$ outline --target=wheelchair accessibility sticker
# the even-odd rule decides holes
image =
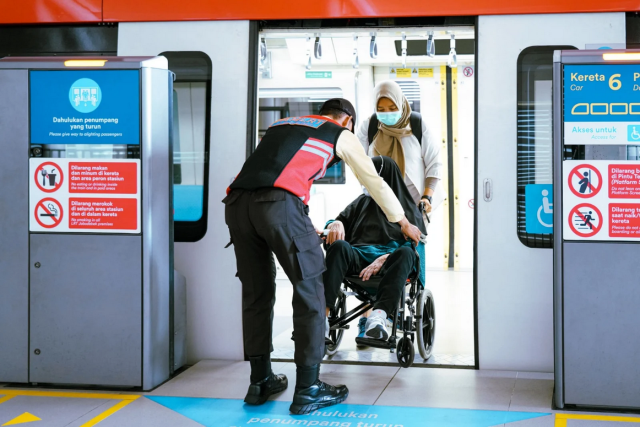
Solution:
[[[628,125],[627,128],[627,140],[631,142],[640,142],[640,124],[634,125],[636,124],[632,125]]]
[[[525,187],[526,232],[533,234],[551,234],[553,231],[553,205],[552,200],[553,188],[553,184],[530,184]]]
[[[596,167],[588,164],[581,164],[572,169],[569,175],[569,187],[573,194],[581,198],[591,198],[598,194],[602,187],[603,182],[602,175]]]
[[[577,236],[584,237],[591,237],[597,234],[602,227],[603,222],[603,218],[601,213],[597,207],[590,204],[584,203],[575,207],[570,211],[569,218],[569,224],[570,228]]]

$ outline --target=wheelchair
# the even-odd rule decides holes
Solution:
[[[421,286],[418,279],[418,271],[411,273],[405,284],[399,306],[392,315],[393,321],[391,332],[387,341],[365,338],[356,338],[356,343],[376,348],[387,349],[392,353],[396,352],[398,363],[406,369],[412,365],[415,357],[415,349],[414,344],[417,340],[418,352],[425,361],[431,357],[435,340],[436,324],[436,317],[434,299],[431,291]],[[368,281],[363,281],[357,276],[349,276],[344,279],[336,304],[330,311],[329,319],[330,331],[325,347],[325,353],[328,357],[336,354],[341,343],[345,330],[350,328],[349,323],[358,318],[372,307],[376,300],[376,290],[382,280],[382,276],[372,276]],[[347,313],[347,298],[352,296],[356,298],[362,303]]]

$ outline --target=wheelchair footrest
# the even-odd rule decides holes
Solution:
[[[392,344],[389,340],[385,340],[373,339],[369,338],[357,337],[355,340],[357,344],[376,348],[385,349],[395,349],[396,345],[394,341]]]

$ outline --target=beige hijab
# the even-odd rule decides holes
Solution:
[[[373,154],[377,156],[381,155],[390,157],[396,162],[399,167],[403,177],[405,173],[405,160],[404,153],[400,138],[411,135],[410,121],[411,109],[408,101],[404,95],[399,85],[393,81],[390,80],[379,83],[374,89],[374,96],[375,102],[374,111],[377,110],[378,101],[383,97],[391,100],[399,109],[402,113],[400,120],[393,126],[384,125],[381,121],[378,125],[378,131],[374,137],[373,142]]]

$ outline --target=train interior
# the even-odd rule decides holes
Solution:
[[[271,124],[284,117],[317,114],[323,102],[336,96],[351,99],[357,111],[358,125],[374,112],[373,87],[381,81],[394,80],[400,85],[413,110],[421,114],[433,139],[440,147],[445,173],[434,194],[434,209],[430,215],[425,261],[427,286],[434,294],[437,328],[437,337],[432,356],[426,361],[417,356],[416,364],[474,367],[474,315],[473,292],[474,198],[475,161],[474,150],[474,27],[453,27],[392,28],[372,31],[324,28],[320,31],[265,29],[260,34],[260,53],[258,91],[258,133],[255,144]],[[342,163],[333,167],[312,189],[310,216],[316,228],[322,230],[327,221],[336,217],[348,204],[362,193],[362,188],[350,169]],[[278,265],[276,304],[274,322],[274,360],[293,360],[291,308],[292,287]],[[357,348],[355,338],[358,333],[357,322],[353,322],[345,332],[337,352],[329,360],[386,364],[397,364],[396,355],[384,349]],[[346,310],[352,310],[360,301],[351,297]]]

